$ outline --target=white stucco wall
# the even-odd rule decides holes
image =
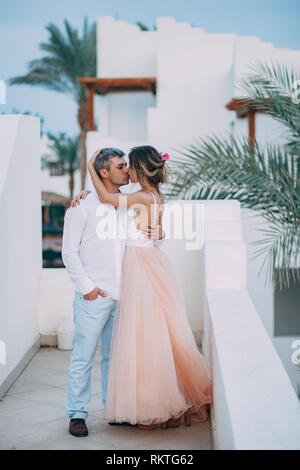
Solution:
[[[155,106],[155,97],[151,92],[145,91],[136,92],[114,93],[107,96],[106,99],[109,112],[109,118],[107,122],[107,135],[111,136],[122,141],[136,140],[138,141],[147,140],[147,116],[146,111],[148,107]],[[99,128],[101,132],[104,117],[104,113],[102,114],[100,105],[99,118]]]
[[[235,35],[231,34],[206,34],[202,28],[194,28],[185,23],[177,23],[171,18],[158,18],[157,23],[158,35],[157,66],[157,106],[148,110],[149,141],[166,151],[171,151],[171,147],[188,143],[194,138],[213,131],[227,130],[231,116],[223,105],[231,99],[232,79],[233,46]]]
[[[0,218],[1,222],[0,241],[0,296],[1,300],[0,315],[0,339],[6,343],[6,364],[0,364],[0,386],[32,347],[39,339],[37,319],[38,276],[42,266],[41,233],[41,212],[40,149],[40,121],[36,117],[17,115],[0,116],[0,139],[1,143],[0,154],[1,163],[0,168]]]
[[[142,32],[137,25],[131,25],[123,21],[117,21],[110,17],[100,17],[97,23],[98,56],[97,65],[97,76],[102,78],[125,77],[156,77],[156,69],[157,35],[155,31]],[[139,141],[147,139],[147,109],[155,105],[156,101],[155,96],[149,91],[116,93],[100,97],[96,97],[95,102],[98,129],[101,134],[125,141]]]
[[[152,77],[156,76],[156,65],[157,35],[155,31],[141,31],[137,25],[131,25],[124,21],[116,20],[111,17],[103,17],[97,19],[97,59],[97,76],[103,78],[126,77]]]
[[[99,131],[103,136],[108,136],[125,142],[129,140],[146,140],[163,151],[173,151],[173,147],[191,142],[194,138],[220,132],[225,134],[231,130],[230,123],[235,122],[235,133],[248,135],[247,119],[238,119],[235,112],[228,111],[225,106],[232,98],[242,96],[243,92],[239,88],[241,80],[250,72],[249,66],[255,58],[263,60],[268,63],[279,62],[292,66],[300,66],[300,51],[277,48],[255,36],[238,36],[234,34],[221,34],[207,33],[204,29],[167,17],[157,18],[157,31],[142,31],[136,26],[108,17],[99,17],[98,22],[98,77],[144,77],[155,76],[157,80],[157,91],[156,98],[138,93],[124,93],[112,94],[97,99]],[[282,134],[282,129],[277,123],[258,113],[256,117],[257,138],[263,141],[267,138],[275,139]]]
[[[256,60],[261,61],[271,67],[273,63],[286,64],[287,66],[299,68],[300,59],[300,50],[293,50],[285,48],[276,48],[273,44],[266,42],[255,36],[238,36],[236,41],[235,50],[234,81],[235,85],[239,85],[241,79],[245,78],[251,71],[248,66],[254,64]],[[238,97],[242,95],[241,91],[235,86],[233,97]]]
[[[46,336],[56,336],[58,328],[65,315],[73,320],[73,303],[72,305],[75,290],[75,286],[70,279],[66,270],[62,268],[44,268],[41,272],[39,278],[38,314],[38,326],[40,334]]]

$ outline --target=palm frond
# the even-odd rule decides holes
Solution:
[[[69,173],[74,173],[79,166],[78,151],[79,140],[78,136],[74,137],[67,137],[65,133],[62,132],[56,135],[48,131],[48,138],[51,140],[48,146],[50,150],[52,150],[55,155],[57,159],[61,164],[65,171]],[[44,155],[43,161],[44,165],[48,163],[46,162],[53,161],[53,158],[48,155]]]
[[[300,107],[292,101],[293,85],[296,81],[300,79],[300,71],[294,67],[289,67],[284,64],[271,63],[271,64],[261,62],[260,60],[254,59],[249,65],[249,69],[252,73],[247,74],[245,78],[241,80],[240,86],[236,87],[245,93],[245,98],[251,98],[253,105],[258,109],[263,110],[285,126],[290,136],[300,139]]]
[[[42,86],[46,88],[71,95],[77,103],[86,101],[87,97],[87,90],[76,80],[81,76],[96,76],[96,26],[94,22],[89,28],[87,18],[84,18],[83,31],[81,38],[76,29],[72,27],[68,21],[64,19],[64,24],[65,32],[62,32],[54,23],[50,23],[45,27],[49,35],[48,42],[40,43],[40,49],[47,54],[39,59],[34,59],[28,63],[28,74],[21,76],[13,77],[7,82],[11,85],[16,85],[25,84],[35,86]]]
[[[258,241],[266,244],[259,252],[259,255],[265,254],[265,260],[269,260],[267,275],[269,280],[275,281],[276,266],[280,264],[282,269],[279,281],[289,282],[289,265],[296,263],[295,250],[291,252],[292,246],[299,250],[300,242],[300,195],[297,180],[299,169],[299,161],[282,146],[272,143],[263,146],[256,142],[252,148],[247,137],[235,138],[231,136],[226,139],[216,134],[202,139],[196,139],[196,143],[188,146],[181,146],[177,153],[170,161],[173,176],[173,180],[166,194],[168,198],[203,199],[236,199],[240,201],[242,207],[258,211],[274,229],[271,238]]]

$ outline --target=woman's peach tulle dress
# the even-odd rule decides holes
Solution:
[[[211,400],[211,382],[210,371],[205,358],[198,350],[187,316],[183,295],[167,255],[154,245],[154,240],[143,238],[140,232],[140,238],[127,241],[122,270],[122,282],[119,301],[114,325],[109,365],[107,396],[104,411],[104,419],[110,422],[122,422],[147,424],[164,422],[171,418],[177,418],[190,408],[197,421],[204,421],[208,419],[207,407]]]

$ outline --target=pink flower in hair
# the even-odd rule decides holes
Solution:
[[[161,158],[165,161],[170,159],[169,154],[168,153],[164,153],[162,154],[161,152]]]

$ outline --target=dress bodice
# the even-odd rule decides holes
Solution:
[[[140,229],[138,229],[135,220],[135,212],[133,208],[129,208],[127,212],[128,212],[128,222],[127,233],[128,235],[126,241],[126,245],[130,246],[153,247],[155,246],[155,240],[146,238],[142,233]],[[155,195],[149,191],[145,191],[151,194],[154,200],[154,224],[156,224],[158,220],[157,218],[158,206]]]

